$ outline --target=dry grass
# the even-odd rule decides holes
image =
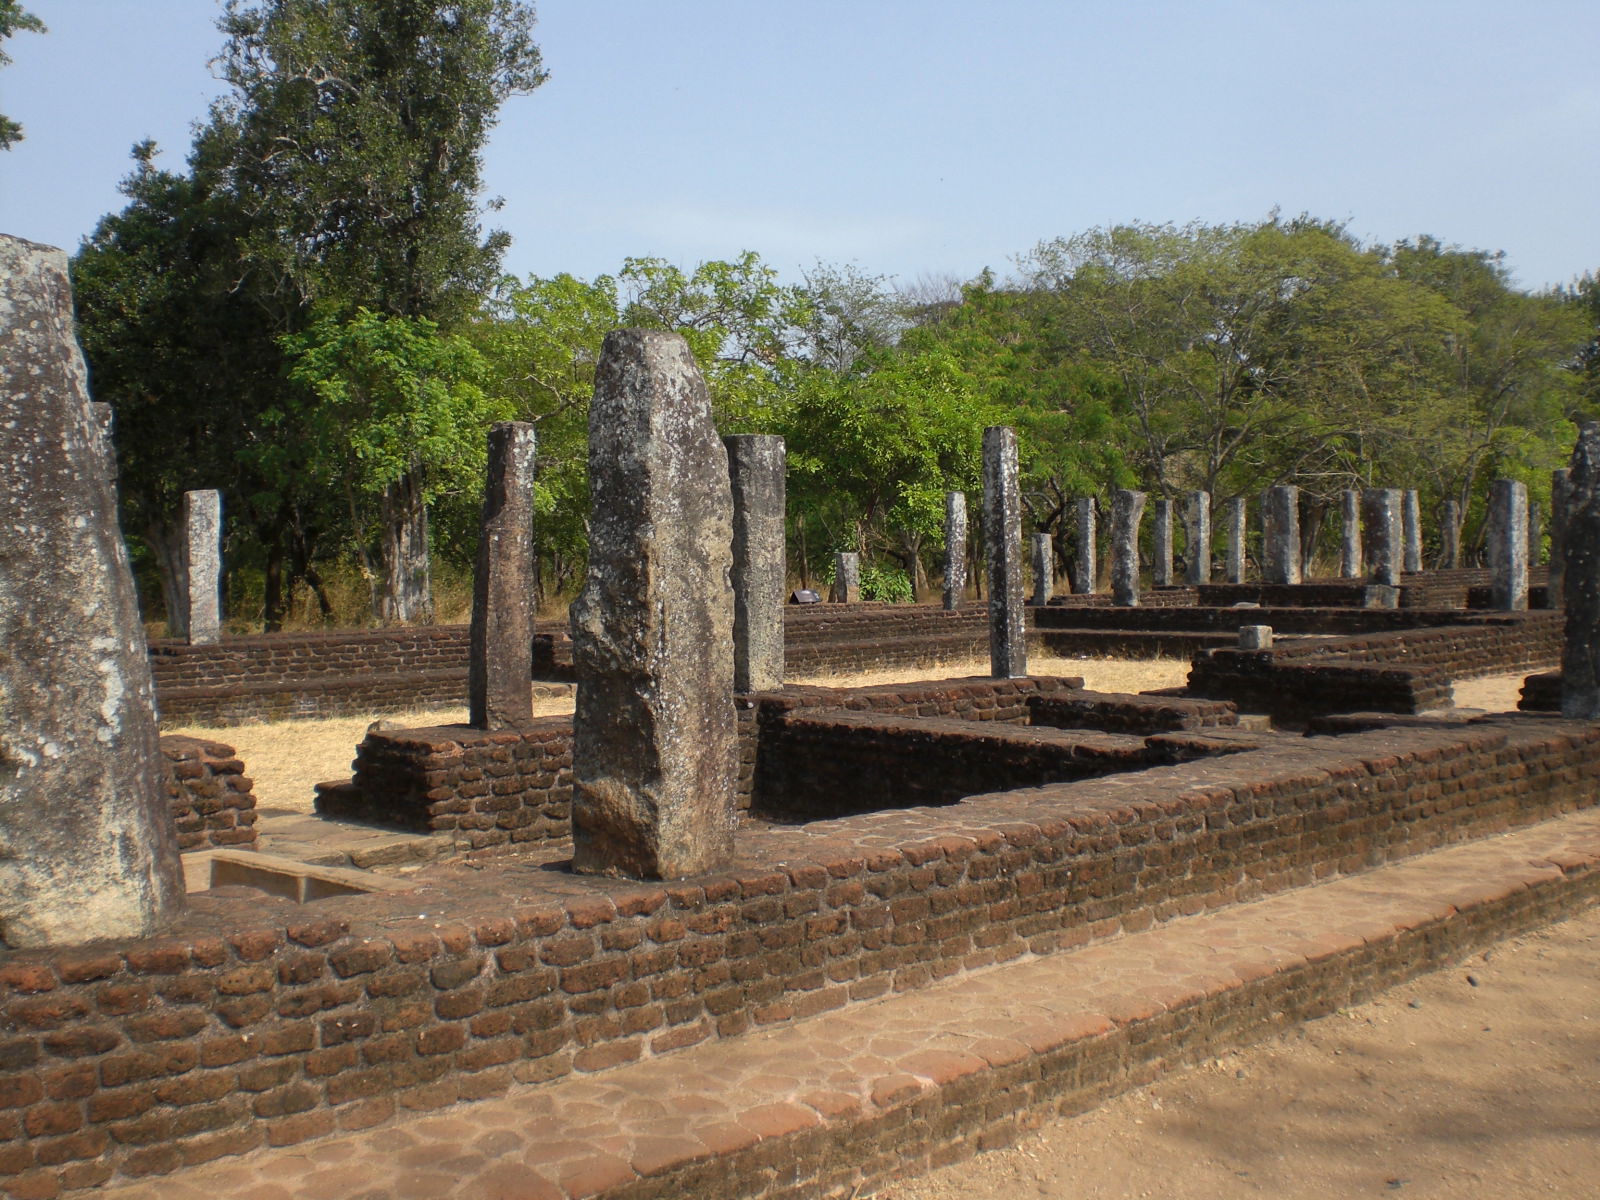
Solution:
[[[1459,708],[1471,708],[1494,712],[1514,711],[1517,707],[1521,688],[1528,671],[1520,671],[1511,673],[1464,681],[1455,684],[1453,688],[1454,703]]]
[[[1041,675],[1083,677],[1086,689],[1103,692],[1136,692],[1179,686],[1186,682],[1190,666],[1188,659],[1164,658],[1144,659],[1094,658],[1067,658],[1032,655],[1028,664],[1030,673]],[[926,680],[989,675],[989,663],[987,657],[947,662],[937,666],[894,669],[857,673],[820,673],[793,677],[791,682],[833,687],[869,686]]]

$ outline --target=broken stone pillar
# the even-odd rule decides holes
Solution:
[[[1521,611],[1527,608],[1528,594],[1527,497],[1526,486],[1519,481],[1507,479],[1492,480],[1490,493],[1491,527],[1492,607],[1500,611]]]
[[[860,602],[860,577],[859,554],[855,552],[837,552],[835,558],[835,576],[830,598],[831,602],[847,604]]]
[[[1186,548],[1187,563],[1186,582],[1192,585],[1204,585],[1210,583],[1212,548],[1211,498],[1207,491],[1190,492],[1185,514]]]
[[[1344,489],[1341,494],[1341,539],[1340,578],[1350,580],[1362,578],[1364,562],[1360,517],[1360,493],[1354,489]]]
[[[497,422],[488,432],[488,461],[474,578],[474,588],[469,639],[469,721],[476,729],[495,730],[522,728],[532,719],[532,651],[536,613],[535,559],[533,546],[536,433],[533,423]]]
[[[1034,586],[1032,603],[1041,606],[1048,604],[1053,588],[1053,549],[1051,537],[1048,533],[1036,532],[1031,536],[1033,578]]]
[[[185,491],[183,509],[185,541],[183,547],[187,597],[187,641],[194,645],[214,645],[221,640],[221,564],[222,502],[220,490]]]
[[[1419,494],[1415,489],[1406,489],[1403,494],[1402,518],[1403,540],[1403,557],[1402,568],[1404,572],[1413,573],[1422,571],[1422,545]]]
[[[1362,496],[1365,531],[1365,542],[1372,583],[1382,586],[1398,587],[1402,570],[1404,529],[1403,512],[1403,495],[1400,489],[1366,489]]]
[[[1021,506],[1015,431],[1009,427],[998,426],[985,428],[982,453],[984,488],[983,523],[988,569],[991,676],[998,678],[1020,677],[1027,675],[1027,653],[1020,538]]]
[[[1302,563],[1299,531],[1298,486],[1287,485],[1268,488],[1262,499],[1263,553],[1263,581],[1268,584],[1296,585],[1302,582]]]
[[[1539,503],[1530,499],[1528,503],[1527,528],[1528,563],[1530,567],[1538,565],[1542,550],[1543,534],[1542,512]]]
[[[1246,543],[1248,526],[1247,521],[1247,503],[1243,496],[1230,501],[1228,510],[1226,571],[1228,583],[1237,584],[1244,582],[1247,557]]]
[[[571,612],[574,660],[579,686],[574,720],[573,789],[574,870],[667,880],[725,867],[733,851],[738,753],[733,696],[732,502],[727,454],[713,427],[705,384],[682,336],[626,328],[607,334],[598,363],[589,425],[590,541],[586,584]]]
[[[1163,498],[1155,501],[1153,512],[1152,581],[1154,587],[1166,587],[1172,584],[1173,548],[1172,525],[1172,502]]]
[[[1242,650],[1255,651],[1272,649],[1273,643],[1273,627],[1269,625],[1247,625],[1238,628],[1238,648]]]
[[[1097,536],[1095,502],[1092,497],[1080,497],[1075,502],[1075,521],[1077,548],[1075,573],[1072,580],[1072,592],[1080,594],[1092,594],[1095,590],[1098,567],[1096,549]]]
[[[786,589],[786,452],[783,438],[775,435],[735,435],[723,438],[729,460],[733,513],[734,679],[735,692],[778,690],[784,683],[784,628],[783,605]]]
[[[1582,424],[1564,485],[1563,584],[1566,613],[1562,668],[1562,715],[1583,720],[1600,719],[1600,423],[1587,422]]]
[[[104,463],[102,430],[89,400],[84,363],[76,339],[66,254],[59,250],[0,235],[0,471],[7,483],[0,495],[0,712],[0,943],[16,949],[155,933],[183,907],[184,889],[157,734],[153,686],[133,580]]]
[[[1460,546],[1461,524],[1460,507],[1457,501],[1449,500],[1443,503],[1441,513],[1441,550],[1438,564],[1440,569],[1453,570],[1460,566]]]
[[[960,607],[964,598],[967,579],[967,504],[964,492],[948,492],[945,498],[945,561],[943,607],[947,610],[954,610]]]
[[[1146,499],[1146,493],[1120,488],[1113,494],[1112,517],[1111,580],[1114,605],[1135,607],[1139,601],[1139,526]]]
[[[1547,581],[1547,608],[1558,609],[1564,606],[1565,541],[1570,509],[1570,473],[1568,469],[1560,469],[1552,472],[1550,538],[1550,551]]]

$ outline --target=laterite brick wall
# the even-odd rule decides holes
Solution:
[[[255,802],[251,781],[244,773],[245,767],[230,745],[166,734],[160,738],[168,792],[181,852],[222,847],[253,849],[257,840]]]

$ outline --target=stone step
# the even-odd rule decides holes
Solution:
[[[777,1028],[591,1074],[577,1075],[360,1134],[256,1153],[101,1193],[105,1200],[342,1200],[419,1197],[538,1200],[859,1196],[888,1182],[1001,1145],[1052,1116],[1082,1111],[1117,1093],[1310,1017],[1321,1016],[1600,898],[1600,811],[1590,810],[1527,828],[1042,958],[1011,962]]]

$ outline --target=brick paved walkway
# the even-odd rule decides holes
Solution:
[[[579,1075],[352,1136],[247,1156],[100,1193],[108,1200],[357,1200],[462,1197],[484,1200],[566,1200],[578,1197],[841,1196],[999,1144],[1055,1112],[1082,1110],[1103,1097],[1302,1017],[1317,1015],[1592,900],[1600,888],[1600,812],[1589,811],[1518,831],[1042,959],[1012,963],[782,1027],[588,1075]]]

